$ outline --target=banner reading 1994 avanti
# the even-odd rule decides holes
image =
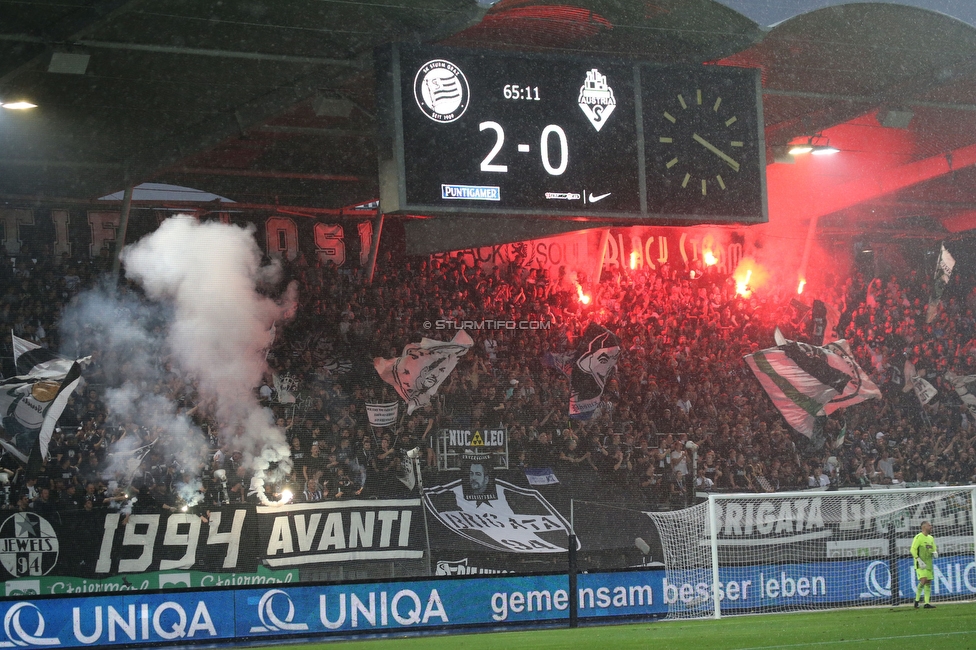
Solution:
[[[272,507],[252,506],[226,507],[205,513],[133,514],[125,519],[118,513],[67,512],[46,518],[33,513],[13,513],[0,520],[0,574],[5,585],[1,596],[43,595],[287,583],[299,582],[299,571],[308,566],[328,567],[351,561],[394,561],[417,560],[425,556],[422,518],[419,499],[340,501]]]

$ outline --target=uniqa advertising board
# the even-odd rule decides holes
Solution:
[[[188,641],[216,642],[265,637],[346,635],[382,631],[568,622],[570,611],[569,580],[565,574],[471,578],[446,577],[441,579],[312,586],[275,585],[221,590],[190,590],[166,593],[140,593],[8,600],[0,601],[0,648],[39,648],[155,644]],[[888,563],[875,560],[841,560],[829,562],[743,567],[720,571],[722,610],[876,601],[884,602],[891,596],[892,582]],[[708,607],[712,599],[706,569],[686,573],[649,569],[578,575],[578,614],[581,619],[604,619],[616,617],[660,617],[675,607]],[[969,555],[940,558],[935,565],[935,596],[976,594],[976,564]],[[910,559],[897,560],[901,596],[911,595],[914,586]]]

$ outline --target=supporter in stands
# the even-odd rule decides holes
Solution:
[[[301,496],[301,502],[310,503],[322,501],[328,494],[328,492],[323,490],[319,485],[319,484],[316,478],[311,478],[306,481],[305,488]]]
[[[684,485],[671,475],[704,471],[716,489],[768,489],[788,489],[821,480],[825,454],[791,432],[742,361],[743,354],[773,345],[772,330],[779,325],[789,338],[805,337],[807,316],[790,305],[796,294],[745,299],[736,294],[734,282],[713,271],[691,280],[670,264],[636,271],[607,270],[597,286],[585,285],[594,301],[582,305],[568,270],[553,273],[506,264],[493,269],[469,268],[457,259],[443,259],[431,264],[388,262],[379,266],[373,286],[365,286],[332,265],[313,262],[301,272],[303,301],[294,322],[282,325],[269,359],[273,367],[297,379],[297,402],[280,411],[297,454],[318,440],[323,458],[335,453],[354,492],[366,485],[377,496],[397,494],[398,451],[423,446],[427,473],[437,467],[430,439],[442,428],[506,425],[514,459],[523,448],[528,466],[559,467],[558,473],[620,479],[622,468],[631,465],[626,480],[636,489]],[[911,273],[873,281],[856,273],[833,294],[822,297],[839,311],[838,335],[848,339],[856,359],[884,389],[886,398],[851,407],[831,418],[838,424],[843,417],[849,433],[837,455],[835,484],[895,483],[905,467],[922,468],[922,481],[970,482],[976,472],[976,426],[944,376],[946,369],[964,375],[976,372],[974,295],[955,274],[937,319],[928,325],[923,314],[930,287],[924,275]],[[442,317],[474,320],[503,317],[519,320],[539,319],[554,323],[549,330],[475,332],[475,343],[428,409],[404,419],[402,436],[383,439],[366,430],[361,408],[371,392],[377,401],[393,401],[390,389],[368,372],[354,370],[361,359],[398,356],[405,343],[427,333],[422,322]],[[119,384],[116,361],[94,350],[94,361],[84,372],[89,385],[73,397],[60,423],[65,430],[83,427],[77,438],[54,436],[50,469],[79,473],[67,482],[119,479],[124,485],[135,476],[148,476],[168,489],[172,450],[159,441],[161,459],[149,454],[131,474],[104,455],[120,438],[135,450],[165,432],[146,433],[109,410],[105,391]],[[98,279],[94,265],[38,257],[37,264],[19,265],[0,279],[0,321],[16,332],[58,343],[57,317],[62,305]],[[603,397],[614,408],[601,410],[590,425],[569,421],[566,376],[542,363],[544,353],[570,353],[589,321],[607,325],[627,344]],[[912,393],[902,393],[904,352],[940,393],[934,402],[922,408]],[[236,497],[248,483],[237,473],[243,458],[228,438],[225,447],[214,452],[212,468],[226,468]],[[210,414],[201,414],[195,389],[173,385],[206,432],[220,429]],[[674,442],[681,433],[700,446],[698,469]],[[658,433],[673,434],[667,460],[652,454]],[[51,286],[58,300],[39,312],[24,298],[48,294]],[[295,463],[295,481],[308,482],[305,457]],[[633,445],[630,460],[622,463],[614,445]]]
[[[57,505],[52,498],[51,489],[47,487],[43,487],[38,492],[38,496],[30,503],[30,510],[36,514],[48,519],[57,520]]]
[[[73,512],[81,509],[82,500],[77,493],[77,485],[73,482],[65,485],[59,497],[57,507],[60,512]]]

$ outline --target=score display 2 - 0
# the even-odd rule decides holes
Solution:
[[[761,113],[761,92],[757,71],[713,66],[675,68],[588,56],[562,57],[395,45],[376,50],[381,209],[386,213],[531,215],[675,223],[753,223],[766,221],[765,160]]]

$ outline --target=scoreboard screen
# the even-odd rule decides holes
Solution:
[[[765,158],[761,113],[761,91],[758,71],[724,67],[678,68],[585,56],[561,57],[394,45],[376,51],[379,125],[380,206],[384,213],[531,216],[682,223],[757,223],[766,221]]]

